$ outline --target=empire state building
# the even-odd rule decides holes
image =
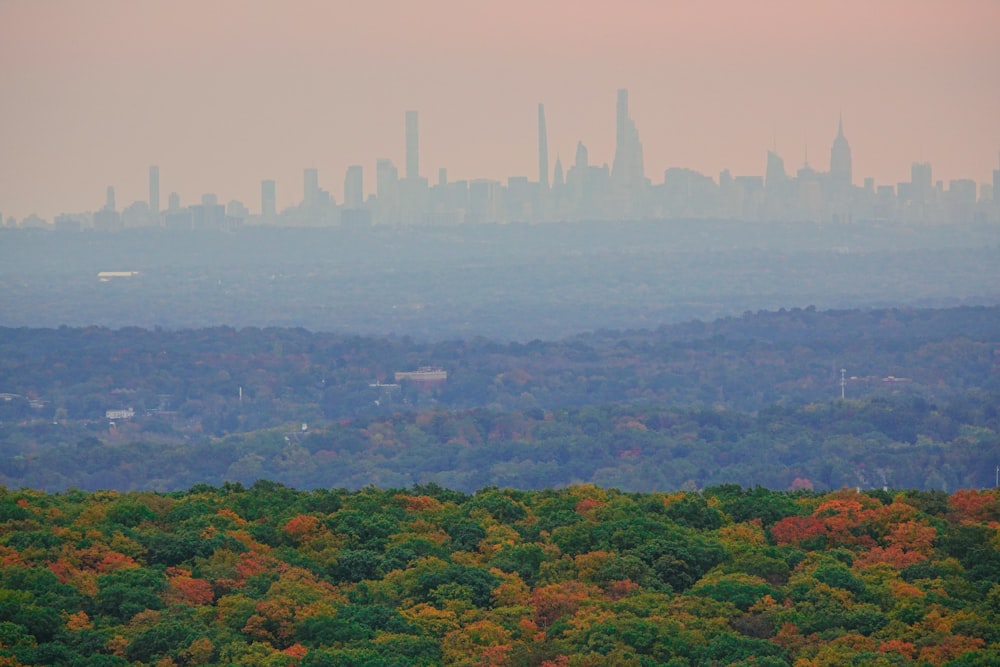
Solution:
[[[838,132],[831,149],[830,166],[830,181],[835,192],[848,192],[852,184],[852,163],[851,150],[847,140],[844,135],[842,117],[839,119]]]

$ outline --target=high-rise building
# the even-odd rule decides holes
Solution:
[[[933,186],[932,177],[932,168],[930,163],[913,163],[911,167],[911,196],[915,202],[920,204],[929,203],[931,199]]]
[[[418,111],[410,110],[405,114],[406,126],[406,178],[411,180],[419,178],[419,126]]]
[[[628,112],[628,89],[619,89],[617,96],[616,123],[616,148],[611,175],[613,187],[619,203],[620,213],[627,215],[637,213],[641,205],[641,200],[645,182],[643,151],[636,127]]]
[[[363,181],[363,167],[360,165],[352,165],[348,167],[345,177],[344,190],[344,206],[350,209],[361,208],[364,204]]]
[[[628,89],[619,89],[617,92],[616,115],[616,142],[615,165],[616,170],[624,155],[626,148],[626,138],[628,118]]]
[[[276,184],[274,180],[267,179],[261,182],[261,216],[265,218],[272,218],[276,216]]]
[[[589,151],[583,143],[582,141],[578,141],[575,157],[574,166],[585,170],[589,165]]]
[[[765,179],[765,188],[771,192],[786,182],[787,176],[783,159],[774,151],[768,151],[767,156]]]
[[[542,188],[547,190],[549,186],[548,151],[547,144],[547,131],[544,106],[543,102],[538,104],[538,148],[539,170],[539,182]]]
[[[304,183],[303,190],[304,194],[302,204],[307,207],[313,207],[318,203],[319,197],[318,170],[315,168],[306,168],[304,171]]]
[[[561,159],[558,155],[554,165],[553,174],[553,186],[556,188],[561,188],[564,184],[564,173]]]
[[[399,224],[399,186],[398,171],[392,161],[381,157],[376,163],[376,221],[380,224]]]
[[[106,202],[104,208],[110,211],[116,211],[115,190],[114,186],[109,185],[106,190]]]
[[[158,218],[160,211],[160,188],[159,167],[154,165],[149,167],[149,206],[150,214],[154,221]]]
[[[835,191],[848,192],[852,183],[852,163],[851,150],[843,131],[842,116],[838,124],[838,133],[831,148],[830,167],[830,179]]]

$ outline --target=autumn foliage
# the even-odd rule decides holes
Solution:
[[[201,487],[170,495],[71,492],[58,494],[0,489],[0,503],[10,509],[0,527],[0,665],[109,665],[414,666],[465,665],[572,667],[724,665],[951,665],[958,667],[1000,664],[1000,537],[998,492],[841,491],[784,493],[726,485],[697,492],[631,494],[590,485],[532,492],[489,488],[470,495],[431,485],[412,489],[301,492],[266,481],[251,486]]]

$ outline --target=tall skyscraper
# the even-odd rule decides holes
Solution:
[[[844,135],[842,117],[841,117],[838,124],[838,133],[831,148],[830,167],[830,178],[835,189],[848,191],[852,183],[852,163],[851,150],[847,140]]]
[[[616,121],[616,148],[611,176],[613,187],[621,206],[620,213],[627,215],[640,212],[642,197],[645,181],[643,152],[636,127],[628,112],[628,89],[619,89],[617,96]]]
[[[363,167],[360,165],[352,165],[348,167],[345,177],[344,190],[344,206],[351,209],[360,208],[364,205],[363,180]]]
[[[149,167],[149,202],[150,214],[155,221],[160,212],[160,196],[159,167],[154,165]]]
[[[787,180],[787,176],[783,159],[774,151],[768,151],[767,156],[765,179],[765,189],[772,191],[784,184]]]
[[[930,203],[933,184],[932,179],[932,168],[930,163],[913,163],[911,167],[911,194],[915,202],[922,204]]]
[[[318,203],[319,197],[318,172],[317,168],[304,168],[303,204],[307,207],[314,206]]]
[[[539,169],[539,182],[542,188],[548,190],[549,186],[548,152],[547,145],[547,133],[544,104],[539,102],[538,109],[538,147]]]
[[[554,165],[553,174],[553,186],[556,188],[560,188],[564,186],[564,172],[560,157],[558,155]]]
[[[413,110],[408,110],[405,115],[406,123],[406,178],[411,180],[419,178],[419,125],[418,112]]]
[[[116,211],[115,190],[114,186],[108,186],[106,190],[106,202],[104,208],[110,211]]]
[[[397,169],[390,159],[381,158],[376,161],[376,221],[380,224],[399,224],[399,182]]]
[[[619,169],[619,164],[623,163],[627,150],[627,127],[629,119],[628,112],[628,89],[619,89],[617,93],[616,116],[616,138],[615,169]]]
[[[265,218],[272,218],[276,216],[276,184],[274,180],[269,179],[261,181],[261,216]]]

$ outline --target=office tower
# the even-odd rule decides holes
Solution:
[[[276,216],[276,184],[274,180],[263,180],[261,183],[261,217],[270,218]]]
[[[419,141],[418,112],[411,110],[406,112],[405,118],[406,134],[406,178],[411,180],[419,178]]]
[[[932,187],[932,169],[930,163],[913,163],[911,167],[911,195],[914,201],[918,203],[929,203],[931,198]]]
[[[319,198],[318,171],[316,168],[306,168],[304,171],[304,188],[303,186],[304,195],[302,203],[307,207],[317,205]]]
[[[645,184],[644,163],[642,148],[635,125],[628,113],[628,89],[619,89],[617,97],[616,124],[616,148],[611,176],[613,189],[618,200],[621,214],[628,215],[641,212],[642,196]]]
[[[245,205],[239,200],[230,200],[225,207],[225,213],[227,217],[241,221],[249,216],[249,211]]]
[[[774,151],[768,151],[767,158],[765,180],[765,188],[768,190],[774,190],[779,187],[787,180],[787,176],[783,159]]]
[[[363,185],[363,169],[361,165],[352,165],[348,167],[345,177],[344,188],[344,207],[352,209],[362,207],[364,202]]]
[[[539,183],[543,189],[549,189],[548,153],[547,146],[547,132],[545,116],[544,104],[539,103],[538,108],[538,135]]]
[[[376,163],[376,193],[379,198],[386,196],[391,196],[398,184],[398,172],[395,166],[391,160],[384,158],[379,158]]]
[[[176,192],[171,192],[168,196],[168,211],[173,212],[177,211],[181,208],[180,195]]]
[[[555,162],[553,172],[553,186],[556,188],[561,188],[564,184],[564,173],[561,159],[558,155]]]
[[[617,94],[616,117],[616,141],[615,168],[617,169],[622,160],[627,149],[627,126],[629,118],[628,115],[628,89],[618,89]]]
[[[582,141],[578,141],[574,163],[574,167],[585,169],[589,166],[589,151],[583,143]]]
[[[441,167],[438,173],[438,185],[443,186],[447,185],[448,181],[447,168]]]
[[[397,224],[399,220],[399,187],[398,170],[390,159],[381,158],[376,161],[376,182],[377,214],[376,219],[378,224]]]
[[[852,184],[852,160],[850,147],[844,135],[842,117],[841,117],[838,124],[838,133],[831,148],[830,167],[830,176],[831,182],[835,189],[847,192]]]
[[[106,202],[104,208],[110,211],[116,211],[115,190],[114,186],[108,186],[106,190]]]
[[[160,196],[159,167],[154,165],[149,167],[149,202],[150,214],[155,221],[160,212]]]

